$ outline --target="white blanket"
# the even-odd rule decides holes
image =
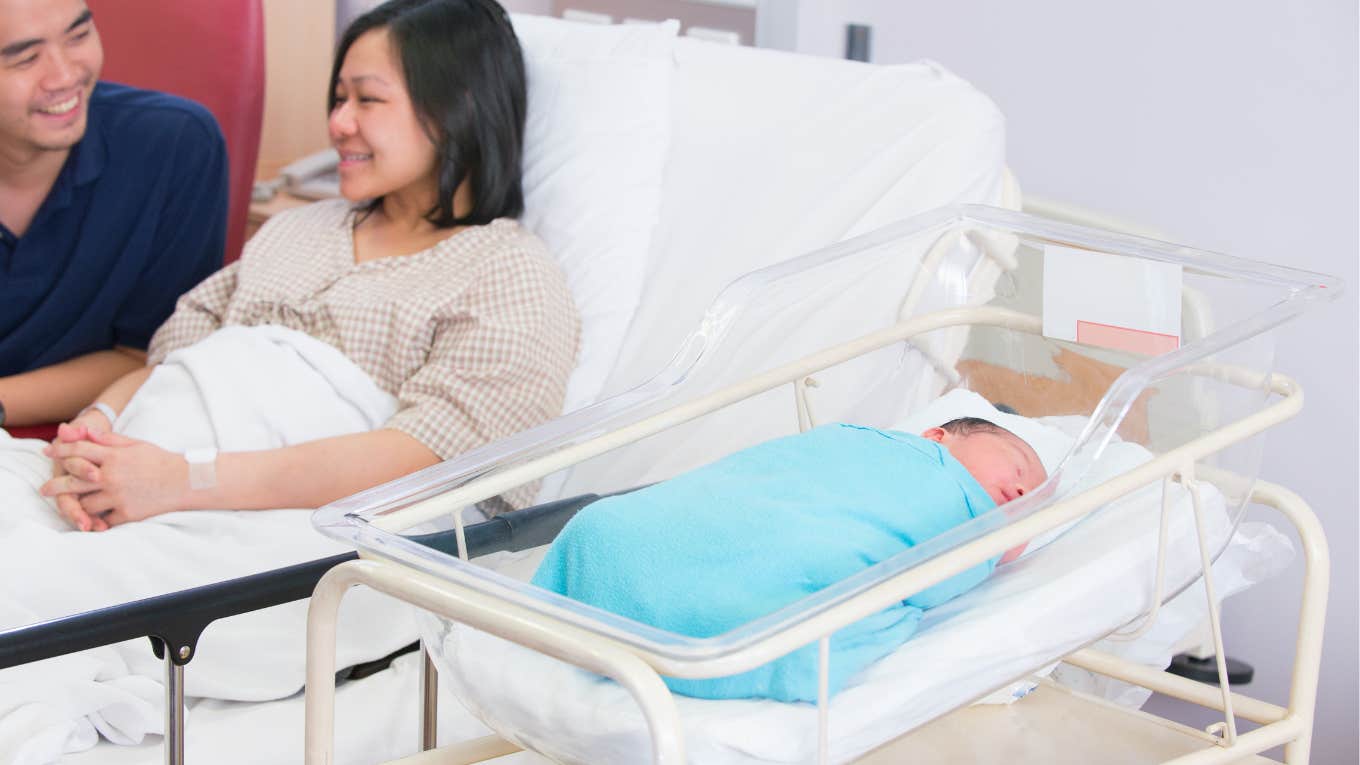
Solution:
[[[0,431],[0,626],[2,630],[336,554],[346,549],[312,530],[309,510],[175,512],[100,533],[71,532],[37,491],[52,470],[39,441],[14,439]],[[157,368],[115,423],[115,430],[176,452],[207,445],[230,451],[273,448],[380,427],[395,411],[395,401],[335,348],[290,329],[230,327],[172,355]],[[93,745],[99,734],[117,743],[134,743],[162,729],[163,669],[143,639],[0,671],[0,763],[45,763]],[[296,692],[303,684],[306,603],[297,602],[217,622],[205,632],[184,675],[188,695],[241,700],[277,699]],[[415,639],[415,626],[404,607],[370,592],[355,592],[342,608],[340,666],[377,658]]]

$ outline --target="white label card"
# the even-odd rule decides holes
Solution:
[[[1182,266],[1175,264],[1055,245],[1045,245],[1043,268],[1043,333],[1046,337],[1147,355],[1158,355],[1180,347]]]

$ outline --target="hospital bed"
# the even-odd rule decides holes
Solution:
[[[677,38],[675,25],[599,27],[532,17],[515,17],[530,75],[525,160],[526,224],[544,238],[564,269],[584,321],[579,366],[568,385],[568,411],[629,388],[662,365],[722,286],[740,275],[924,210],[961,201],[1018,206],[1018,192],[1005,173],[1002,117],[987,98],[933,62],[883,68]],[[245,681],[262,675],[277,687],[281,667],[302,686],[302,611],[294,603],[252,612],[245,621],[223,604],[199,611],[179,631],[173,619],[150,618],[121,622],[124,632],[163,635],[173,648],[159,666],[143,641],[122,651],[140,662],[135,671],[162,684],[169,696],[168,751],[184,750],[196,763],[232,756],[207,744],[229,739],[237,749],[257,744],[257,738],[230,734],[242,717],[253,719],[271,705],[292,704]],[[87,627],[96,617],[74,613],[71,621],[0,636],[0,665],[18,664],[36,642],[50,655],[57,648],[42,636],[64,629],[75,647],[103,640]],[[348,663],[376,661],[418,636],[413,622],[399,614],[383,614],[363,620],[390,628],[370,645],[352,634]],[[100,745],[71,761],[158,761],[161,740],[134,729],[135,746]],[[279,627],[296,621],[295,640],[277,641],[266,650],[236,648],[258,631],[245,625],[272,618]],[[274,740],[251,760],[294,762],[292,736]],[[173,735],[182,721],[175,689],[182,690],[192,722],[187,738]],[[107,604],[120,619],[145,607],[109,596]],[[546,487],[542,498],[566,497],[566,487]],[[155,732],[159,724],[143,710],[142,731]],[[305,563],[314,553],[275,564]],[[344,549],[323,539],[330,555]],[[166,582],[166,595],[182,587]],[[248,599],[231,598],[242,609]]]
[[[544,237],[563,265],[584,319],[581,365],[569,385],[568,410],[608,398],[623,416],[633,413],[627,393],[665,364],[723,286],[737,277],[927,210],[964,202],[1019,207],[1018,188],[1005,172],[1002,117],[985,97],[934,63],[878,67],[676,39],[674,26],[600,28],[532,18],[516,18],[530,71],[530,112],[526,143],[526,222]],[[62,761],[130,764],[187,758],[191,761],[297,762],[301,757],[302,699],[297,696],[265,702],[234,701],[197,691],[232,614],[297,597],[334,561],[316,561],[309,568],[262,575],[274,584],[269,597],[240,598],[242,591],[260,595],[258,581],[224,582],[204,607],[203,592],[171,594],[156,615],[112,625],[147,604],[117,605],[110,612],[0,635],[0,657],[8,667],[36,643],[47,656],[60,652],[43,637],[69,629],[70,648],[140,634],[161,635],[173,649],[164,655],[168,741],[150,735],[134,746],[100,745]],[[418,739],[432,743],[431,725],[418,727],[413,709],[424,674],[417,654],[393,660],[391,669],[341,684],[338,705],[342,749],[336,761],[371,762],[408,753]],[[650,472],[630,466],[614,484],[590,476],[599,465],[547,477],[539,499],[589,497],[593,483],[613,490]],[[440,731],[449,740],[473,738],[489,731],[447,696],[439,707]],[[705,439],[705,448],[669,447],[671,461],[711,453],[720,446]],[[389,643],[399,645],[418,636],[414,628],[393,620]],[[1007,290],[1006,269],[999,264],[976,280]],[[934,356],[947,361],[961,337],[945,331]],[[678,467],[653,455],[637,455],[658,477]],[[486,528],[467,528],[468,549],[485,551]],[[501,554],[482,561],[517,571],[527,562]],[[458,528],[433,531],[448,549],[457,549]],[[181,735],[180,693],[192,718],[187,738]],[[161,634],[176,624],[165,613],[188,615],[183,633]],[[364,659],[381,663],[391,646],[373,647]],[[820,417],[817,388],[811,391],[808,417]],[[92,623],[126,632],[115,635],[85,629]],[[938,297],[928,290],[916,307],[928,309]],[[709,316],[699,336],[718,329]],[[781,404],[775,418],[787,424]],[[496,544],[518,547],[511,537]]]
[[[1286,762],[1307,762],[1326,592],[1326,543],[1309,508],[1288,490],[1256,480],[1263,433],[1298,412],[1303,396],[1295,381],[1270,369],[1275,328],[1339,291],[1331,278],[974,204],[940,209],[743,277],[725,289],[667,367],[629,392],[317,513],[317,527],[358,547],[362,558],[327,572],[313,596],[309,618],[307,761],[331,763],[334,612],[349,587],[363,584],[423,608],[422,642],[448,686],[495,734],[408,761],[475,762],[527,748],[557,762],[886,762],[906,759],[1012,761],[1017,753],[1065,751],[1066,761],[1234,762],[1284,744]],[[959,415],[987,416],[1026,438],[1049,467],[1049,480],[1031,493],[763,618],[716,637],[697,639],[649,627],[524,584],[526,571],[495,570],[409,537],[430,526],[460,528],[463,508],[526,482],[546,479],[601,493],[652,483],[760,441],[832,421],[916,432]],[[1262,555],[1272,532],[1241,520],[1249,503],[1275,509],[1299,531],[1306,563],[1291,698],[1283,708],[1232,692],[1222,661],[1217,689],[1088,646],[1133,639],[1154,628],[1163,609],[1188,600],[1204,603],[1218,656],[1225,656],[1217,604],[1234,559]],[[825,686],[831,632],[1022,543],[1029,547],[976,590],[926,613],[921,632],[829,699]],[[808,644],[819,646],[823,691],[817,706],[761,701],[711,701],[672,696],[658,677],[706,678],[741,673]],[[1043,677],[1056,662],[1219,709],[1225,721],[1204,733],[1089,698]],[[994,731],[985,714],[962,706],[997,693],[1020,698],[1004,712],[1025,722],[1003,725],[1019,738],[984,744]],[[1103,324],[1120,300],[1142,309],[1152,326]],[[1085,368],[1092,396],[1073,396],[1073,371]],[[1070,735],[1074,720],[1093,728],[1090,736]]]

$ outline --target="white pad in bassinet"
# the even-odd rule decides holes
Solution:
[[[1117,500],[1057,538],[998,571],[982,586],[925,614],[917,634],[896,651],[865,671],[830,702],[831,760],[844,762],[952,709],[983,696],[1129,622],[1149,607],[1162,489],[1155,484]],[[441,676],[469,709],[505,738],[566,763],[628,763],[649,761],[650,745],[646,727],[632,696],[614,683],[485,633],[459,626],[447,632]],[[710,764],[811,762],[817,747],[816,706],[760,700],[705,700],[676,696],[690,762]],[[999,414],[977,395],[956,391],[907,420],[936,423],[967,415],[988,417],[1022,433],[1051,468],[1073,440],[1062,431],[1034,420]],[[1168,582],[1185,581],[1199,569],[1190,496],[1175,484],[1169,528]],[[1136,444],[1113,443],[1080,481],[1089,486],[1146,462],[1151,454]],[[1222,494],[1205,484],[1201,496],[1211,543],[1220,546],[1232,530]],[[1266,524],[1244,524],[1231,546],[1249,544],[1288,549],[1288,541]],[[1234,556],[1226,553],[1214,567],[1220,579],[1243,587],[1255,581],[1218,569],[1234,565]],[[1203,596],[1194,587],[1183,596]]]

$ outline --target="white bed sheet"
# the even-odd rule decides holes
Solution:
[[[262,704],[203,699],[191,703],[186,736],[186,762],[192,765],[295,765],[303,761],[304,698],[301,694]],[[410,653],[395,660],[392,667],[365,679],[341,684],[336,694],[336,765],[372,765],[416,753],[419,716],[419,655]],[[106,741],[85,752],[62,759],[63,765],[163,765],[162,737],[151,736],[137,746],[119,746]],[[458,701],[446,692],[440,698],[439,723],[441,744],[484,736],[490,731],[459,705]],[[497,761],[497,765],[524,765],[547,762],[539,756],[527,753]]]
[[[1121,499],[1039,551],[1003,569],[976,590],[927,613],[916,636],[858,678],[831,702],[832,761],[845,762],[955,707],[981,697],[1045,663],[1085,645],[1134,618],[1148,606],[1161,487],[1152,486]],[[611,682],[481,632],[460,627],[450,632],[445,648],[454,666],[444,668],[445,679],[472,710],[503,736],[566,763],[627,763],[648,761],[649,741],[641,717],[628,693]],[[808,762],[816,754],[816,707],[760,700],[710,701],[677,696],[690,761],[707,765]],[[1169,581],[1182,581],[1199,568],[1189,496],[1177,486],[1170,530]],[[1231,593],[1222,584],[1250,585],[1234,551],[1240,548],[1255,556],[1262,546],[1288,549],[1288,541],[1268,524],[1246,524],[1215,567],[1223,597]],[[1230,531],[1222,495],[1208,487],[1202,496],[1212,539],[1222,542]],[[1139,447],[1125,445],[1092,469],[1111,476],[1148,457]],[[1196,586],[1181,595],[1191,607],[1202,591]]]
[[[0,483],[5,489],[0,525],[0,577],[8,586],[0,595],[0,629],[21,628],[48,620],[333,555],[344,548],[312,529],[306,509],[173,512],[97,534],[71,532],[36,490],[52,465],[39,452],[43,442],[11,438],[0,430]],[[191,347],[175,352],[139,390],[116,422],[118,432],[176,452],[207,444],[229,451],[276,447],[379,427],[391,415],[396,402],[332,346],[298,332],[274,326],[224,328]],[[162,729],[160,667],[142,638],[0,670],[0,763],[48,763],[66,752],[87,748],[100,736],[129,744]],[[207,627],[195,649],[201,654],[185,684],[186,694],[248,700],[280,698],[302,687],[306,603],[292,603],[220,620]],[[360,597],[344,604],[338,653],[343,666],[373,660],[409,642],[415,627],[407,606],[371,593],[355,593]]]
[[[303,761],[305,702],[302,692],[286,698],[256,703],[204,698],[189,700],[186,721],[186,761],[192,765],[295,765]],[[336,689],[335,765],[370,765],[408,756],[417,752],[419,711],[420,654],[412,653],[395,658],[390,668],[360,680],[341,682]],[[162,736],[148,735],[139,745],[117,745],[103,739],[92,749],[62,758],[63,765],[161,765],[164,761]],[[457,698],[441,683],[438,716],[441,745],[487,735],[490,731],[461,705]],[[527,580],[546,547],[533,554],[498,553],[479,559],[481,564]],[[526,752],[497,760],[497,765],[536,765],[548,761],[535,754]],[[195,672],[192,661],[186,668],[186,677]]]

